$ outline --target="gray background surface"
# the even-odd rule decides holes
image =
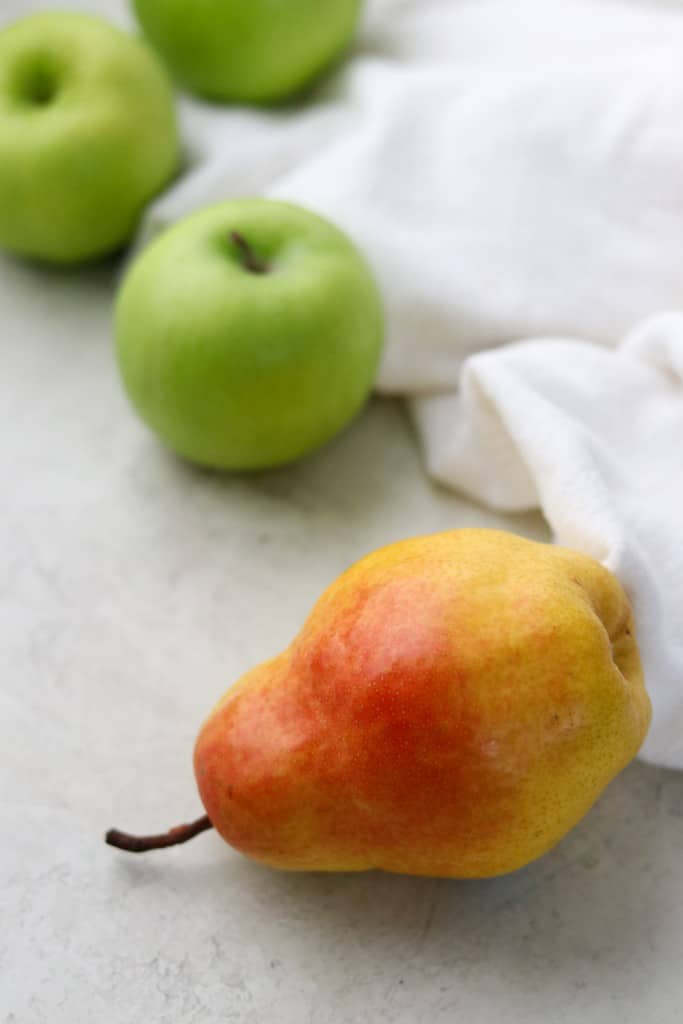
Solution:
[[[186,848],[129,860],[102,845],[106,826],[157,831],[201,812],[191,773],[191,750],[198,726],[220,693],[246,669],[288,643],[323,587],[359,555],[399,537],[465,525],[504,526],[541,539],[547,532],[539,516],[504,519],[430,486],[422,471],[410,428],[398,404],[378,400],[329,448],[290,470],[253,477],[222,477],[193,470],[164,453],[136,421],[122,396],[112,356],[110,315],[119,268],[113,263],[80,273],[45,272],[0,257],[0,463],[4,485],[0,514],[0,633],[3,657],[0,732],[3,841],[0,850],[0,1020],[3,1024],[177,1022],[361,1024],[367,1022],[502,1024],[679,1023],[683,1015],[683,776],[635,764],[617,780],[587,819],[548,857],[511,877],[489,882],[464,883],[383,876],[284,876],[249,863],[209,833]],[[123,4],[71,0],[69,6],[125,18]],[[3,2],[0,20],[41,7],[63,5]]]

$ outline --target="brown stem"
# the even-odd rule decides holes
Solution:
[[[243,264],[246,269],[252,273],[257,274],[264,274],[269,272],[270,267],[266,262],[257,257],[254,251],[242,234],[236,231],[231,231],[230,238],[233,243],[239,250],[242,257]]]
[[[114,829],[109,830],[104,839],[107,844],[130,853],[140,853],[173,846],[187,842],[199,834],[213,827],[209,817],[205,815],[192,823],[175,827],[162,834],[146,836],[137,836]]]

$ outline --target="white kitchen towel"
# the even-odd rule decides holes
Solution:
[[[543,339],[523,342],[471,357],[464,366],[460,392],[414,399],[413,410],[426,444],[426,457],[433,476],[498,509],[512,511],[541,506],[558,542],[592,555],[617,574],[632,597],[641,651],[655,711],[654,723],[641,755],[669,767],[683,768],[683,312],[651,318],[633,332],[615,352],[578,340]]]
[[[378,0],[370,5],[361,39],[349,60],[302,105],[268,113],[182,101],[188,172],[149,212],[142,238],[199,206],[232,196],[257,193],[297,201],[332,218],[354,237],[377,273],[387,308],[388,340],[377,389],[410,397],[432,475],[503,510],[541,506],[558,541],[597,556],[621,577],[634,602],[655,721],[643,755],[651,761],[683,769],[683,316],[662,312],[683,307],[683,0]]]

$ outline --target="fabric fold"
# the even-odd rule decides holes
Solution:
[[[642,754],[647,759],[673,768],[683,768],[683,413],[683,314],[656,316],[636,329],[615,352],[579,341],[553,339],[525,341],[472,357],[464,366],[460,393],[413,399],[411,404],[429,469],[434,478],[498,509],[511,512],[540,506],[559,543],[598,558],[621,579],[633,603],[644,668],[654,703],[654,722]]]

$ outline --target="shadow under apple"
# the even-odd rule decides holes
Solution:
[[[257,502],[280,508],[287,505],[306,521],[306,541],[310,544],[309,526],[323,532],[340,528],[358,539],[356,558],[374,548],[416,534],[415,523],[419,523],[420,534],[472,525],[511,529],[533,539],[548,540],[549,531],[539,512],[501,515],[430,481],[423,465],[414,431],[400,399],[374,396],[354,422],[325,446],[297,462],[271,470],[248,473],[225,473],[194,466],[163,449],[152,437],[138,449],[139,475],[148,481],[150,474],[167,477],[169,484],[186,493],[201,491],[206,505],[226,502],[257,506]]]

